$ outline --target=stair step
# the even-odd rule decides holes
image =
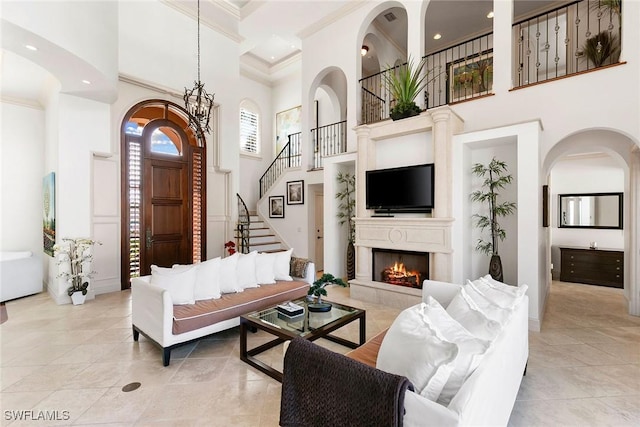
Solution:
[[[275,235],[271,234],[267,234],[269,235],[257,236],[250,236],[249,239],[249,245],[268,244],[281,243],[276,240],[275,239]]]
[[[259,252],[266,253],[272,253],[283,252],[287,250],[283,248],[281,248],[279,249],[263,250],[262,250]]]
[[[249,250],[251,251],[266,252],[275,252],[280,251],[283,249],[281,243],[277,242],[276,243],[268,244],[253,245],[249,245]]]
[[[278,241],[271,240],[271,241],[255,243],[250,243],[250,245],[251,247],[258,246],[279,245],[282,243]]]

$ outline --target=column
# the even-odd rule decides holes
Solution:
[[[356,128],[357,142],[358,149],[356,163],[356,218],[364,218],[369,216],[366,207],[366,171],[371,168],[375,168],[375,147],[369,138],[371,129],[368,125],[363,125]],[[370,270],[371,266],[370,261],[371,248],[359,245],[359,227],[357,219],[356,221],[356,240],[355,244],[356,252],[356,279],[370,281],[371,277]]]

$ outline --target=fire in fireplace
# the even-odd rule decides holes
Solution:
[[[373,258],[372,270],[373,274],[372,280],[378,281],[400,286],[422,289],[422,281],[429,278],[429,254],[422,252],[402,251],[372,248]]]

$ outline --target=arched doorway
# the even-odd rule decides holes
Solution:
[[[205,255],[205,212],[206,202],[205,173],[206,161],[205,142],[201,132],[197,134],[189,125],[189,115],[181,106],[166,100],[151,100],[139,103],[130,109],[124,117],[121,129],[122,177],[121,183],[122,255],[121,265],[122,289],[130,288],[130,278],[149,274],[151,265],[170,267],[174,264],[188,264],[201,261]]]
[[[639,309],[637,271],[638,259],[637,250],[639,238],[638,227],[637,202],[640,196],[638,181],[640,163],[636,143],[627,136],[614,130],[592,129],[572,134],[559,141],[546,155],[543,166],[543,175],[550,186],[550,194],[554,194],[554,185],[553,174],[563,162],[580,163],[584,164],[583,176],[577,175],[570,179],[585,189],[576,193],[588,192],[595,188],[607,192],[618,190],[623,193],[623,230],[561,230],[557,228],[558,219],[557,202],[554,197],[550,206],[550,226],[547,230],[547,252],[546,271],[551,271],[551,263],[557,269],[557,251],[552,247],[560,244],[574,246],[588,246],[590,241],[598,241],[599,246],[619,249],[624,252],[624,293],[631,315],[640,315]],[[575,243],[566,239],[575,237],[566,235],[572,232],[577,235]],[[569,180],[566,173],[562,178],[563,184]],[[617,187],[609,187],[617,182]]]

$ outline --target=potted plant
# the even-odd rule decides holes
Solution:
[[[332,305],[326,302],[322,302],[322,296],[327,296],[326,286],[330,284],[338,285],[343,287],[347,287],[347,284],[342,279],[334,277],[333,275],[326,273],[313,283],[308,292],[308,296],[316,296],[316,302],[307,304],[309,311],[322,312],[330,310]]]
[[[583,46],[583,51],[587,59],[593,63],[595,67],[600,67],[606,63],[618,63],[621,51],[621,48],[618,36],[607,31],[603,31],[589,38],[588,38]]]
[[[347,224],[348,239],[347,252],[347,280],[355,279],[355,225],[353,219],[355,212],[355,199],[354,195],[355,189],[355,174],[339,172],[337,176],[337,183],[343,187],[335,196],[340,202],[337,215],[340,225]]]
[[[425,65],[425,60],[424,58],[415,65],[413,60],[410,56],[406,63],[391,69],[386,73],[383,74],[384,80],[395,102],[394,106],[390,111],[390,116],[393,120],[397,120],[413,116],[420,114],[421,110],[419,106],[415,103],[415,99],[431,80],[426,80],[430,73],[429,71],[423,72]]]
[[[476,224],[482,232],[488,227],[490,231],[491,241],[479,239],[475,249],[480,252],[491,256],[489,268],[489,273],[495,280],[503,281],[503,274],[500,256],[498,250],[498,239],[502,241],[506,236],[506,231],[498,224],[498,218],[513,214],[517,205],[513,202],[498,202],[499,190],[512,182],[512,177],[508,172],[506,163],[498,160],[494,157],[488,165],[477,163],[473,165],[472,170],[473,174],[483,179],[481,189],[473,192],[471,196],[472,202],[488,203],[489,215],[474,214],[473,216],[476,220]]]
[[[89,280],[95,272],[92,271],[86,272],[86,268],[90,269],[90,264],[93,258],[90,248],[94,245],[102,243],[86,238],[63,238],[63,243],[54,245],[54,249],[58,259],[58,265],[68,265],[68,269],[59,273],[58,277],[64,277],[70,285],[66,292],[71,298],[74,305],[84,304],[89,284]]]

